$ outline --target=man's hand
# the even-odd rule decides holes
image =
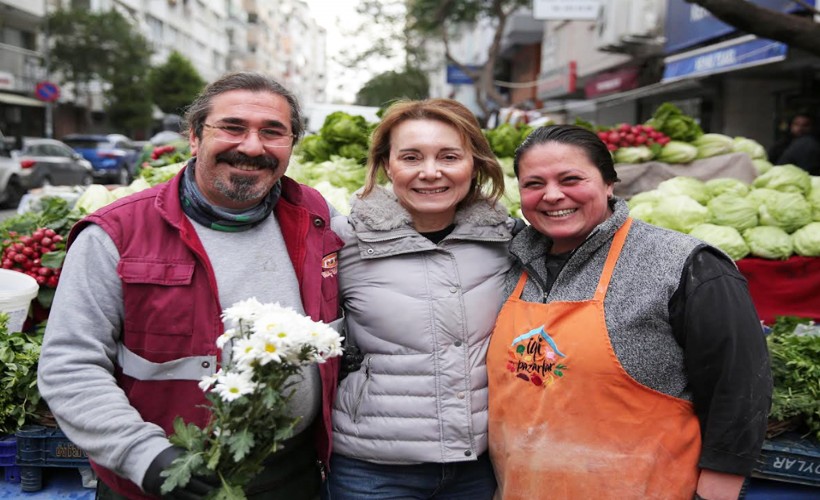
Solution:
[[[160,490],[165,478],[161,476],[161,472],[170,466],[172,462],[185,451],[181,447],[172,446],[163,451],[153,460],[148,469],[143,480],[143,490],[149,494],[168,499],[179,500],[198,500],[202,499],[209,493],[219,487],[219,485],[215,478],[204,477],[200,476],[192,476],[189,482],[183,487],[177,488],[165,495],[161,495]]]

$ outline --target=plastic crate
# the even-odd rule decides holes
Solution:
[[[15,436],[2,436],[0,439],[0,467],[14,466],[16,457],[17,445]]]
[[[16,433],[17,443],[17,465],[26,465],[62,467],[80,467],[89,465],[87,454],[68,439],[60,429],[41,426],[25,426]]]
[[[764,442],[760,458],[752,476],[757,477],[793,483],[820,487],[820,444],[815,440],[802,438],[799,434],[789,433]]]
[[[17,443],[17,453],[16,462],[20,469],[21,490],[25,492],[39,491],[42,487],[42,467],[89,467],[87,454],[68,439],[62,431],[58,428],[39,426],[25,426],[16,433]]]

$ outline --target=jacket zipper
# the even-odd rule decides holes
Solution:
[[[364,397],[364,393],[369,383],[370,377],[370,366],[372,358],[368,355],[365,364],[365,379],[360,388],[358,392],[356,400],[353,409],[352,416],[352,422],[357,424],[359,413],[360,407]]]

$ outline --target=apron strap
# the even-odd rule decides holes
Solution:
[[[629,216],[624,224],[618,229],[613,238],[612,242],[595,294],[594,299],[603,302],[612,276],[613,271],[620,254],[633,219]]]
[[[527,271],[523,271],[521,276],[516,286],[511,295],[511,297],[516,297],[514,298],[520,299],[522,293],[528,277]]]

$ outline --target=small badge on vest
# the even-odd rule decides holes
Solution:
[[[337,275],[338,270],[337,267],[337,254],[338,253],[334,252],[323,257],[322,262],[322,274],[321,272],[323,278],[329,278]]]

